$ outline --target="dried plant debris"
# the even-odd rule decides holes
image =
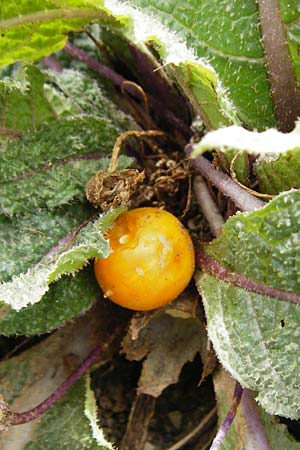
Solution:
[[[190,316],[185,318],[175,317],[174,313],[170,315],[161,310],[160,313],[150,316],[146,314],[144,322],[139,315],[138,320],[131,324],[130,330],[125,337],[123,341],[123,350],[130,361],[135,360],[139,361],[144,358],[143,366],[138,388],[138,393],[151,395],[157,398],[163,391],[169,385],[177,382],[179,376],[182,368],[185,363],[193,360],[196,354],[201,351],[207,345],[204,323],[197,317]],[[138,331],[137,326],[142,328]]]
[[[129,205],[132,197],[138,187],[145,177],[144,172],[141,172],[136,169],[125,169],[117,173],[113,173],[101,170],[97,172],[95,176],[93,176],[87,184],[86,193],[89,202],[96,208],[100,208],[104,211],[106,211],[112,207],[123,205]]]

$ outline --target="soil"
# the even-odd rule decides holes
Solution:
[[[212,409],[215,401],[212,382],[210,376],[198,387],[202,371],[202,364],[198,355],[193,362],[185,365],[182,371],[179,382],[168,387],[156,401],[155,410],[149,426],[146,441],[139,450],[167,450],[195,428],[199,423]],[[121,440],[125,433],[131,406],[136,396],[136,390],[142,363],[130,362],[118,355],[112,362],[94,372],[93,377],[94,389],[98,400],[100,424],[108,440],[109,440],[122,450]],[[186,444],[180,448],[184,450],[202,450],[208,449],[216,429],[216,417],[213,417],[204,429]]]

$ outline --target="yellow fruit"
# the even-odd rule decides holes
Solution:
[[[112,253],[106,258],[96,259],[94,264],[96,278],[106,297],[121,306],[135,310],[151,310],[162,306],[174,300],[187,286],[193,274],[195,259],[192,241],[187,231],[178,219],[170,213],[157,208],[147,207],[131,210],[119,216],[107,235]]]

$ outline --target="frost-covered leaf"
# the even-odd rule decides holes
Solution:
[[[53,285],[49,291],[44,295],[40,302],[33,305],[29,305],[19,311],[15,311],[10,307],[5,305],[0,308],[0,334],[7,335],[30,335],[47,333],[63,325],[64,323],[73,319],[91,308],[99,293],[99,287],[95,280],[92,270],[89,268],[80,272],[74,277],[64,277]]]
[[[204,272],[196,276],[197,284],[202,294],[208,323],[208,332],[221,363],[242,385],[256,391],[258,401],[269,413],[294,418],[300,417],[299,343],[300,323],[299,306],[288,302],[250,291],[224,281],[206,272],[203,266]],[[262,285],[293,293],[300,294],[299,260],[300,230],[300,191],[290,191],[280,195],[264,207],[252,213],[240,213],[228,220],[220,237],[205,247],[205,252],[232,272],[244,275]]]
[[[109,443],[106,439],[102,430],[99,426],[98,421],[97,406],[95,396],[93,391],[91,387],[90,378],[86,375],[85,392],[85,408],[84,412],[86,417],[88,418],[90,427],[92,432],[92,436],[97,443],[99,447],[96,447],[100,450],[114,450],[115,447]]]
[[[136,124],[117,108],[112,101],[108,99],[97,85],[85,75],[70,70],[65,74],[56,77],[56,88],[52,87],[52,92],[64,93],[64,98],[71,104],[68,114],[59,115],[54,115],[52,107],[52,99],[47,100],[43,91],[42,99],[51,111],[53,116],[51,121],[42,125],[37,132],[29,131],[30,127],[25,122],[24,127],[28,129],[17,141],[2,141],[2,150],[0,154],[0,212],[11,217],[17,214],[23,214],[41,208],[53,209],[71,202],[85,200],[85,186],[88,181],[98,170],[107,168],[109,163],[109,157],[118,135],[129,128],[135,128]],[[34,120],[34,114],[38,115],[40,121],[46,119],[42,108],[31,94],[35,84],[34,76],[26,81],[25,93],[29,92],[24,100],[22,91],[11,90],[10,102],[14,107],[13,116],[29,120]],[[34,66],[28,66],[24,76],[28,71],[40,77],[40,91],[45,85],[45,77]],[[130,159],[121,155],[119,169],[127,167],[130,163]],[[72,105],[80,115],[72,116]],[[17,119],[14,125],[19,125]]]
[[[144,359],[142,372],[139,382],[138,392],[142,394],[146,394],[158,397],[165,388],[171,384],[176,383],[178,379],[183,365],[188,361],[192,361],[196,354],[202,350],[206,339],[204,327],[198,317],[194,316],[195,312],[191,306],[191,302],[186,299],[190,307],[183,312],[181,307],[177,310],[176,305],[165,313],[159,311],[149,316],[133,319],[130,332],[128,333],[123,342],[123,348],[129,360],[140,360]]]
[[[79,226],[93,214],[92,210],[86,205],[75,203],[72,205],[66,206],[62,209],[55,210],[55,213],[45,210],[36,210],[31,214],[12,219],[0,215],[0,281],[9,281],[12,277],[17,275],[22,272],[26,272],[31,266],[38,263],[41,259],[46,254],[74,229]]]
[[[36,130],[43,122],[52,120],[56,118],[56,114],[46,96],[44,85],[45,77],[35,66],[28,66],[24,68],[22,66],[12,77],[8,77],[0,80],[0,109],[1,123],[0,136],[12,137],[18,138],[20,131],[32,130]]]
[[[124,113],[119,107],[114,104],[110,96],[99,86],[98,82],[79,70],[65,69],[61,72],[54,72],[50,70],[46,72],[46,83],[45,90],[50,102],[58,109],[57,114],[61,111],[62,106],[67,103],[71,105],[73,110],[76,110],[76,113],[82,113],[100,119],[107,121],[107,127],[112,126],[120,133],[128,129],[135,129],[136,125],[132,118]],[[54,96],[59,96],[59,102],[54,99]],[[64,114],[70,114],[67,110]]]
[[[223,84],[229,91],[230,97],[237,109],[238,115],[242,121],[249,127],[261,130],[275,125],[275,118],[270,89],[265,63],[259,23],[258,2],[254,0],[243,1],[219,0],[189,0],[183,3],[173,0],[167,2],[160,0],[130,0],[130,4],[141,7],[144,11],[148,11],[157,17],[172,30],[177,32],[195,52],[198,57],[206,57],[217,72]],[[288,37],[289,48],[298,82],[300,77],[299,65],[300,59],[298,50],[300,32],[299,21],[300,12],[298,2],[280,1],[279,13]],[[272,3],[269,8],[274,8]],[[284,72],[284,68],[278,70]]]
[[[106,304],[101,303],[83,318],[78,319],[73,323],[53,334],[45,340],[19,355],[0,364],[1,387],[1,393],[12,409],[16,411],[24,411],[35,406],[48,397],[72,372],[94,347],[103,341],[105,334],[112,325],[110,319],[111,311],[105,311]],[[10,428],[7,432],[1,434],[0,440],[1,450],[22,450],[47,448],[49,450],[111,450],[112,446],[106,440],[95,422],[95,418],[97,414],[93,394],[90,390],[90,381],[88,377],[83,377],[74,386],[54,407],[37,420]],[[100,362],[105,362],[110,355],[111,349],[104,356],[100,355]]]
[[[99,170],[106,170],[109,166],[111,159],[100,154],[93,154],[84,156],[75,156],[69,159],[65,159],[44,165],[34,170],[22,173],[14,177],[0,183],[0,211],[4,214],[10,217],[43,208],[50,210],[70,203],[76,201],[84,202],[86,198],[85,192],[87,183],[94,174]],[[122,170],[128,167],[132,163],[132,159],[123,155],[119,157],[118,165],[118,169]],[[99,137],[99,144],[101,141],[101,134]],[[30,150],[34,150],[34,147],[29,147]],[[9,154],[5,155],[9,158]],[[47,145],[45,140],[44,145]]]
[[[300,123],[291,133],[282,133],[275,129],[269,129],[263,132],[250,131],[238,126],[233,126],[221,128],[217,130],[208,132],[194,148],[193,156],[216,149],[219,149],[223,151],[232,150],[236,152],[244,151],[252,155],[273,156],[279,155],[288,151],[296,150],[300,150]]]
[[[6,150],[0,154],[1,159],[0,172],[1,180],[3,181],[22,176],[22,175],[32,171],[36,171],[45,165],[58,163],[62,160],[66,160],[79,156],[86,156],[92,154],[106,153],[110,154],[114,143],[119,133],[119,129],[108,121],[102,120],[89,116],[82,116],[73,118],[56,121],[50,125],[45,125],[36,133],[26,133],[21,141],[7,144]]]
[[[49,288],[49,284],[59,279],[63,275],[75,274],[76,272],[87,264],[88,260],[97,257],[107,257],[110,251],[108,243],[104,238],[103,234],[121,212],[124,211],[124,208],[118,208],[102,215],[97,221],[90,222],[77,233],[65,246],[59,247],[35,266],[31,267],[25,272],[13,277],[11,281],[5,282],[0,285],[0,300],[6,304],[10,305],[13,309],[18,310],[27,306],[27,305],[36,303],[40,301]]]
[[[258,157],[254,164],[254,172],[259,182],[259,191],[263,193],[274,194],[293,188],[300,188],[300,166],[299,162],[300,154],[300,127],[298,122],[295,128],[291,133],[282,133],[274,129],[268,129],[267,131],[259,133],[254,131],[249,131],[241,127],[235,126],[221,128],[215,131],[208,132],[199,143],[194,148],[194,156],[209,151],[216,149],[222,150],[230,161],[235,154],[244,152]],[[238,177],[242,182],[241,177]]]
[[[6,20],[6,5],[3,9],[0,27],[5,33],[5,40],[11,34],[16,38],[19,45],[17,49],[11,49],[2,60],[2,65],[19,59],[30,60],[37,59],[63,47],[65,43],[65,33],[78,28],[89,20],[97,19],[98,23],[114,30],[138,47],[158,67],[162,67],[155,60],[149,49],[148,44],[153,45],[161,58],[171,79],[176,79],[193,104],[196,111],[200,113],[207,126],[214,128],[237,121],[235,111],[226,96],[212,67],[195,56],[192,50],[188,49],[185,44],[157,20],[138,11],[126,5],[113,0],[107,0],[104,5],[100,2],[73,0],[60,2],[59,7],[56,2],[49,1],[46,8],[44,2],[37,1],[34,6],[28,3],[22,5],[22,9],[17,7],[11,8],[10,18]],[[24,46],[17,40],[20,34],[27,37],[31,40],[30,53],[28,49],[28,41]],[[66,30],[66,10],[68,6],[73,18],[77,18],[77,22],[67,21],[68,25]],[[43,45],[38,47],[34,45],[36,39],[43,37]],[[60,19],[53,20],[53,15],[57,14]],[[45,34],[45,26],[52,36]],[[87,19],[82,19],[84,14]],[[89,6],[93,6],[92,12]]]

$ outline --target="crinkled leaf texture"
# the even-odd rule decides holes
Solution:
[[[44,86],[45,76],[34,66],[20,67],[19,70],[15,72],[13,77],[6,77],[0,81],[0,98],[1,130],[0,135],[12,137],[21,131],[36,130],[43,122],[53,120],[57,117],[50,101],[47,100]]]
[[[231,161],[233,155],[245,153],[253,155],[258,157],[254,164],[254,172],[259,182],[259,191],[263,193],[276,194],[288,189],[300,187],[300,124],[298,121],[294,130],[289,133],[282,133],[274,129],[268,129],[267,131],[259,133],[254,131],[249,131],[241,127],[233,126],[221,128],[215,131],[208,132],[199,143],[195,145],[194,156],[209,151],[220,148]]]
[[[130,0],[130,4],[137,6],[159,18],[168,28],[177,32],[195,52],[198,57],[205,57],[216,70],[224,86],[228,89],[230,97],[236,107],[239,118],[249,128],[262,130],[276,125],[269,83],[265,63],[259,23],[258,2],[254,0],[190,0],[183,2],[175,0]],[[281,0],[279,9],[282,21],[286,32],[290,53],[294,67],[294,71],[299,81],[300,72],[299,67],[300,59],[298,49],[300,32],[299,19],[300,13],[297,1]],[[271,4],[271,9],[275,7]]]
[[[0,212],[10,217],[23,214],[43,208],[50,210],[63,206],[75,201],[85,202],[85,187],[90,178],[99,170],[107,169],[110,163],[110,157],[104,154],[113,148],[113,143],[117,136],[117,130],[105,121],[88,116],[81,117],[59,121],[51,126],[45,126],[35,134],[27,134],[21,142],[9,143],[5,152],[0,153],[1,176],[0,191]],[[118,169],[121,170],[131,165],[132,159],[121,154],[119,160]]]
[[[7,305],[2,306],[0,310],[0,334],[5,335],[31,335],[47,333],[52,331],[58,328],[75,317],[82,314],[89,310],[99,296],[99,287],[96,282],[91,266],[81,271],[74,277],[65,277],[53,284],[49,290],[38,303],[30,304],[18,311],[13,309]]]
[[[208,324],[208,333],[221,363],[242,385],[255,391],[257,400],[270,413],[296,419],[300,417],[300,354],[299,350],[300,324],[300,306],[274,298],[257,294],[220,280],[207,273],[203,272],[196,275],[197,284],[203,298]],[[252,213],[240,213],[228,220],[220,237],[205,247],[205,252],[231,271],[240,273],[261,283],[271,287],[296,293],[300,293],[300,278],[299,274],[300,256],[300,191],[295,190],[281,194],[263,208]]]
[[[118,135],[124,131],[136,127],[134,121],[120,111],[105,95],[95,81],[78,71],[66,70],[63,74],[43,73],[33,66],[18,69],[17,79],[6,78],[4,83],[7,88],[2,97],[8,106],[2,117],[9,119],[9,107],[14,115],[23,118],[23,122],[16,121],[18,136],[10,135],[3,136],[0,163],[0,243],[0,279],[3,305],[0,310],[0,332],[7,335],[22,334],[28,335],[48,332],[88,310],[94,302],[99,289],[90,270],[85,270],[74,277],[60,277],[65,273],[74,273],[86,264],[93,254],[105,255],[108,249],[103,239],[102,229],[98,230],[99,246],[97,250],[97,233],[89,240],[91,225],[84,229],[86,240],[75,252],[77,260],[67,263],[65,254],[62,259],[64,266],[58,269],[57,260],[65,250],[71,250],[81,235],[78,231],[95,212],[87,202],[85,196],[85,185],[97,170],[108,168],[111,151]],[[121,154],[118,169],[127,168],[133,160]],[[35,118],[36,108],[53,112],[50,117],[41,114],[42,123]],[[49,292],[47,284],[56,280]],[[94,252],[86,248],[92,243]],[[50,274],[53,269],[56,275],[51,278]],[[37,100],[34,91],[40,94]]]
[[[49,256],[44,258],[41,262],[34,266],[29,268],[26,272],[13,277],[12,280],[0,285],[0,298],[3,303],[10,305],[13,309],[18,310],[25,307],[30,304],[34,304],[40,301],[49,288],[50,283],[58,280],[63,275],[75,274],[80,269],[85,266],[89,259],[96,258],[107,257],[110,251],[108,243],[104,238],[103,234],[121,212],[124,211],[124,208],[117,208],[103,215],[97,220],[89,223],[77,233],[76,237],[69,242],[64,250],[60,248]]]
[[[162,26],[159,20],[155,20],[153,16],[149,16],[125,4],[114,0],[96,1],[65,0],[59,3],[49,0],[46,6],[44,2],[38,1],[34,4],[26,2],[13,6],[5,0],[2,10],[2,19],[0,23],[0,31],[5,34],[0,46],[6,46],[2,53],[1,64],[8,64],[20,59],[32,61],[47,55],[62,48],[66,42],[66,32],[79,30],[82,26],[94,20],[118,33],[139,49],[162,70],[162,64],[168,75],[178,83],[192,103],[195,109],[210,128],[216,128],[221,125],[227,125],[238,122],[235,110],[222,87],[214,70],[208,63],[201,60],[170,30]],[[154,52],[162,60],[158,63],[149,49],[149,45],[154,47]],[[25,36],[27,37],[26,44],[22,44]],[[42,46],[35,44],[42,41]],[[6,50],[9,44],[9,52]]]

